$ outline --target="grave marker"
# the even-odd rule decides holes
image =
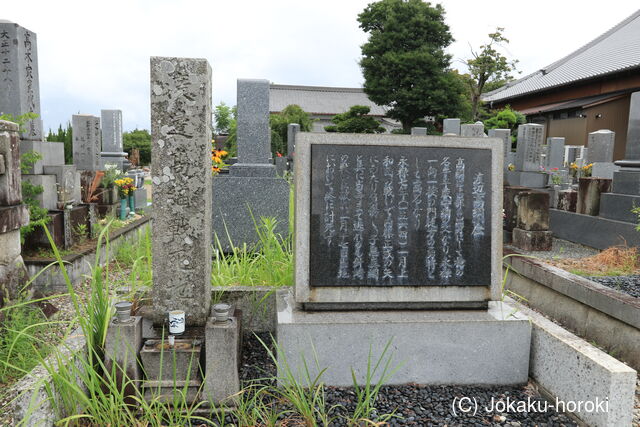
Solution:
[[[204,326],[209,315],[211,288],[211,220],[212,216],[211,163],[211,68],[206,60],[168,57],[151,57],[151,114],[153,193],[154,216],[153,223],[153,282],[152,295],[153,315],[156,323],[164,321],[169,310],[185,310],[187,326]]]
[[[90,115],[72,115],[73,142],[73,162],[78,170],[82,170],[95,171],[100,169],[101,136],[100,125],[100,118]]]
[[[26,131],[21,134],[21,139],[37,141],[42,141],[42,123],[41,119],[39,85],[37,45],[37,37],[35,33],[17,24],[4,20],[0,20],[0,114],[11,114],[15,117],[30,112],[37,114],[38,118],[28,121],[25,126]]]
[[[106,164],[116,164],[122,172],[127,153],[123,151],[122,110],[101,110],[102,130],[102,141],[101,164],[101,169],[105,168]]]
[[[461,120],[457,118],[452,118],[448,119],[444,119],[443,122],[443,135],[460,135],[461,130],[461,126],[460,124]]]
[[[485,137],[484,130],[484,126],[481,121],[473,124],[465,124],[461,125],[460,136],[467,137]]]
[[[609,163],[613,161],[613,157],[615,137],[615,132],[604,129],[589,133],[588,138],[588,159],[589,163],[604,162]]]
[[[547,140],[547,168],[552,169],[556,168],[560,169],[564,167],[565,143],[565,138],[561,137],[548,137]]]
[[[508,166],[507,158],[511,152],[512,141],[511,140],[511,133],[510,129],[489,129],[488,133],[488,137],[492,137],[499,138],[503,141],[504,147],[504,151],[505,167]]]

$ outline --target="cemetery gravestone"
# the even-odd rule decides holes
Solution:
[[[508,184],[512,186],[521,186],[533,188],[541,188],[546,186],[547,182],[547,175],[541,172],[542,160],[542,147],[544,127],[538,124],[525,124],[519,126],[518,132],[514,171],[505,171],[505,178]]]
[[[368,353],[379,355],[390,341],[394,360],[412,360],[411,366],[404,365],[388,382],[395,383],[480,384],[526,382],[530,333],[530,326],[524,318],[505,320],[495,310],[500,295],[502,236],[502,171],[503,143],[495,138],[477,138],[469,144],[469,138],[382,135],[320,134],[302,133],[297,142],[295,266],[295,293],[280,292],[278,302],[277,340],[294,374],[302,367],[300,355],[315,352],[318,369],[327,368],[322,379],[329,385],[351,385],[351,368],[359,384],[365,382]],[[481,334],[477,328],[481,323],[486,328]]]
[[[21,135],[21,139],[37,141],[42,141],[42,122],[40,118],[40,102],[37,45],[37,37],[35,33],[17,24],[4,20],[0,20],[0,114],[11,114],[15,117],[29,112],[37,114],[37,118],[28,121],[25,126],[26,130]]]
[[[631,96],[625,156],[625,160],[619,160],[614,163],[622,169],[613,173],[612,192],[601,195],[600,216],[611,219],[628,222],[637,223],[637,216],[630,211],[635,207],[640,205],[640,92],[634,92]]]
[[[204,326],[209,315],[211,278],[211,130],[209,124],[211,120],[211,68],[206,60],[163,57],[151,57],[151,98],[152,170],[154,214],[153,223],[153,278],[152,301],[154,322],[164,322],[169,310],[185,310],[187,326]]]
[[[467,137],[485,137],[484,130],[484,126],[481,122],[473,124],[465,124],[461,125],[460,136]]]
[[[287,148],[288,150],[287,152],[289,160],[294,160],[295,145],[295,141],[297,133],[300,132],[300,125],[296,123],[292,123],[288,125],[287,132],[287,140],[288,144]]]
[[[547,169],[551,170],[555,168],[562,169],[564,166],[565,142],[565,138],[561,137],[548,137],[547,140]]]
[[[275,231],[285,237],[288,232],[289,204],[289,183],[276,175],[276,168],[271,162],[269,118],[269,80],[238,79],[238,125],[237,132],[238,162],[230,166],[230,173],[226,175],[215,175],[213,189],[215,204],[213,215],[213,244],[217,247],[219,241],[224,251],[230,251],[234,246],[239,247],[246,244],[250,247],[254,246],[259,240],[256,227],[260,225],[262,216],[273,218],[278,222]]]
[[[421,136],[427,135],[427,128],[423,127],[412,127],[411,130],[411,135],[423,135]]]
[[[460,119],[456,118],[453,118],[449,119],[444,119],[443,122],[443,135],[460,135],[461,130]]]
[[[78,170],[94,171],[99,170],[100,166],[101,139],[100,124],[100,118],[90,115],[72,115],[73,142],[73,160],[74,164]]]
[[[591,176],[607,179],[612,179],[615,171],[620,169],[613,162],[613,158],[615,139],[615,132],[608,130],[601,130],[590,133],[588,137],[588,162],[592,164],[592,171]]]
[[[101,169],[104,169],[106,164],[116,164],[119,170],[123,171],[123,164],[127,154],[123,150],[122,110],[101,110],[102,136]]]
[[[509,163],[509,156],[511,152],[511,148],[512,144],[511,139],[511,131],[508,129],[490,129],[488,132],[488,137],[499,138],[503,141],[504,147],[504,160],[505,168]]]

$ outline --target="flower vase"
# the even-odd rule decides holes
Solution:
[[[120,217],[119,215],[120,220],[125,220],[127,216],[127,200],[126,198],[122,198],[120,201]]]
[[[131,192],[128,197],[129,209],[130,213],[133,214],[134,214],[135,210],[135,201],[134,194],[135,193]]]

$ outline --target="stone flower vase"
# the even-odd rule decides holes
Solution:
[[[132,215],[135,211],[135,203],[134,192],[131,192],[128,196],[128,198],[129,210]]]
[[[126,198],[122,198],[121,200],[120,198],[120,209],[119,216],[120,220],[125,220],[127,216],[127,200]]]

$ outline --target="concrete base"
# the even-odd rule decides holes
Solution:
[[[246,244],[250,247],[258,242],[258,237],[256,231],[256,224],[260,225],[262,217],[274,217],[277,221],[276,232],[284,236],[288,234],[289,211],[289,184],[285,179],[278,178],[240,177],[218,175],[213,178],[213,231],[212,242],[217,249],[216,234],[224,251],[231,251],[232,246],[241,247]]]
[[[43,166],[56,166],[65,164],[64,155],[64,143],[60,142],[32,141],[22,140],[20,144],[20,153],[23,154],[30,151],[36,151],[42,156],[41,160],[37,161],[33,166],[29,168],[27,174],[43,174]]]
[[[635,230],[636,225],[633,223],[612,220],[601,217],[578,214],[571,212],[567,212],[560,210],[550,209],[550,229],[553,233],[555,237],[589,246],[603,250],[611,246],[621,245],[636,246],[640,246],[640,234]],[[604,201],[602,204],[601,209],[604,208]],[[603,194],[602,197],[607,196],[607,194]]]
[[[546,186],[548,179],[548,174],[540,172],[518,171],[510,171],[506,170],[504,174],[504,185],[515,186],[519,186],[533,188],[542,188]]]
[[[129,379],[137,382],[142,379],[142,375],[139,362],[138,361],[140,350],[142,346],[142,318],[139,316],[132,316],[130,322],[126,323],[121,323],[114,319],[109,325],[105,342],[105,364],[109,373],[113,362],[117,363],[119,367],[123,369]]]
[[[612,192],[621,194],[636,195],[640,195],[640,171],[623,169],[624,170],[617,171],[613,173],[613,177]]]
[[[202,381],[198,379],[189,381],[174,381],[170,380],[164,381],[143,381],[142,388],[144,397],[147,402],[156,401],[167,403],[179,402],[183,401],[188,404],[192,404],[200,401],[200,393],[202,385]]]
[[[630,212],[636,207],[640,207],[640,195],[634,195],[611,193],[603,193],[600,197],[599,215],[605,218],[614,220],[634,223],[638,223],[638,214]]]
[[[514,228],[512,237],[513,241],[512,244],[516,247],[528,251],[549,251],[552,247],[552,231],[535,231],[525,230],[518,228]]]
[[[239,375],[240,355],[240,343],[241,331],[240,322],[234,317],[224,322],[216,322],[214,318],[209,318],[205,328],[206,357],[205,380],[203,391],[203,398],[216,405],[223,402],[228,404],[227,400],[232,396],[238,393],[240,389]]]
[[[280,367],[286,361],[298,381],[305,382],[303,359],[305,359],[312,378],[326,368],[320,380],[331,386],[352,386],[352,368],[359,384],[364,384],[369,357],[374,365],[382,355],[386,344],[390,343],[385,358],[392,357],[390,369],[398,368],[394,374],[386,380],[385,384],[458,384],[499,385],[525,384],[528,377],[531,324],[511,306],[491,301],[489,310],[465,311],[374,311],[348,312],[305,312],[294,307],[293,295],[283,290],[278,293],[278,314],[277,337],[282,353],[278,355]],[[380,379],[380,371],[371,378],[374,383]]]

